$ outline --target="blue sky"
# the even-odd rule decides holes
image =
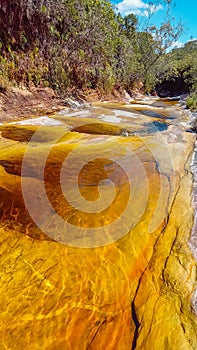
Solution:
[[[179,46],[179,44],[187,42],[191,38],[197,38],[197,0],[176,0],[173,2],[177,5],[173,8],[172,13],[173,17],[179,22],[180,18],[184,25],[184,31],[182,35],[179,39],[179,42],[177,42],[176,46]],[[122,15],[127,14],[132,12],[139,15],[141,14],[144,15],[140,18],[146,17],[148,0],[111,0],[111,3],[117,6]],[[151,19],[151,22],[156,25],[157,25],[161,22],[165,15],[165,11],[160,4],[156,6],[155,11]]]

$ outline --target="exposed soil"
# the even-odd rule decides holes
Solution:
[[[54,113],[56,111],[65,108],[64,103],[57,97],[52,89],[48,88],[40,88],[32,87],[31,89],[23,88],[13,88],[6,92],[5,93],[1,92],[0,95],[0,122],[4,123],[12,121],[20,120],[39,115]]]
[[[84,94],[79,91],[71,91],[67,98],[61,99],[56,94],[51,88],[37,87],[32,86],[31,88],[23,87],[19,88],[15,86],[7,91],[0,91],[0,123],[5,123],[13,121],[23,120],[29,118],[37,116],[51,114],[59,110],[67,108],[76,108],[86,102],[91,102],[108,100],[113,101],[121,101],[130,102],[131,96],[124,91],[119,89],[114,89],[113,93],[109,94],[104,94],[98,91],[88,91]],[[133,91],[133,97],[139,97],[140,93]]]

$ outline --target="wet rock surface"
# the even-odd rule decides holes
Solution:
[[[187,131],[188,116],[176,106],[172,106],[157,99],[151,99],[131,104],[104,103],[93,106],[88,110],[57,113],[50,117],[61,124],[47,126],[9,124],[2,126],[0,154],[0,220],[1,260],[0,305],[2,322],[0,326],[1,332],[0,349],[53,349],[141,350],[152,349],[192,350],[197,348],[197,319],[194,312],[196,280],[196,264],[188,246],[188,242],[193,223],[192,194],[193,177],[190,168],[195,136]],[[162,131],[157,127],[161,120],[166,122],[167,127]],[[146,127],[154,122],[155,130]],[[144,115],[142,111],[150,111]]]

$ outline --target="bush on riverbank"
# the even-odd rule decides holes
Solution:
[[[136,78],[138,68],[130,40],[125,36],[123,19],[116,15],[110,3],[106,0],[83,0],[79,2],[75,0],[59,0],[54,3],[50,0],[40,1],[12,0],[8,1],[0,0],[0,69],[1,85],[5,84],[10,81],[16,84],[23,84],[28,85],[31,80],[35,85],[42,83],[51,87],[61,93],[74,86],[79,89],[98,89],[107,92],[112,90],[115,83],[119,82],[124,85],[129,85],[131,74]]]
[[[11,83],[18,86],[23,85],[28,86],[32,83],[36,86],[42,85],[52,87],[60,95],[64,95],[73,88],[84,91],[97,90],[105,94],[112,91],[118,86],[130,92],[136,84],[143,84],[144,92],[151,92],[162,75],[162,66],[157,64],[162,56],[165,56],[165,50],[173,41],[177,40],[182,30],[181,24],[175,24],[167,17],[160,27],[150,26],[150,21],[144,28],[139,31],[137,17],[132,14],[123,17],[115,11],[109,0],[59,0],[55,2],[51,0],[0,0],[0,88],[3,92]],[[166,6],[168,15],[173,1],[161,0]],[[152,8],[150,3],[150,18],[152,14]]]
[[[187,100],[187,107],[193,111],[197,110],[197,93],[195,93],[191,95]]]

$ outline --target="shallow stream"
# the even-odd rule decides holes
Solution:
[[[193,134],[187,132],[190,122],[189,115],[177,105],[162,101],[156,98],[150,98],[129,103],[94,103],[91,107],[78,110],[62,110],[57,114],[1,125],[0,170],[0,249],[1,259],[0,306],[2,315],[0,349],[57,350],[136,350],[197,349],[197,320],[192,308],[191,299],[195,292],[196,274],[196,264],[188,246],[188,242],[193,223],[192,192],[193,177],[190,169],[195,139]]]

